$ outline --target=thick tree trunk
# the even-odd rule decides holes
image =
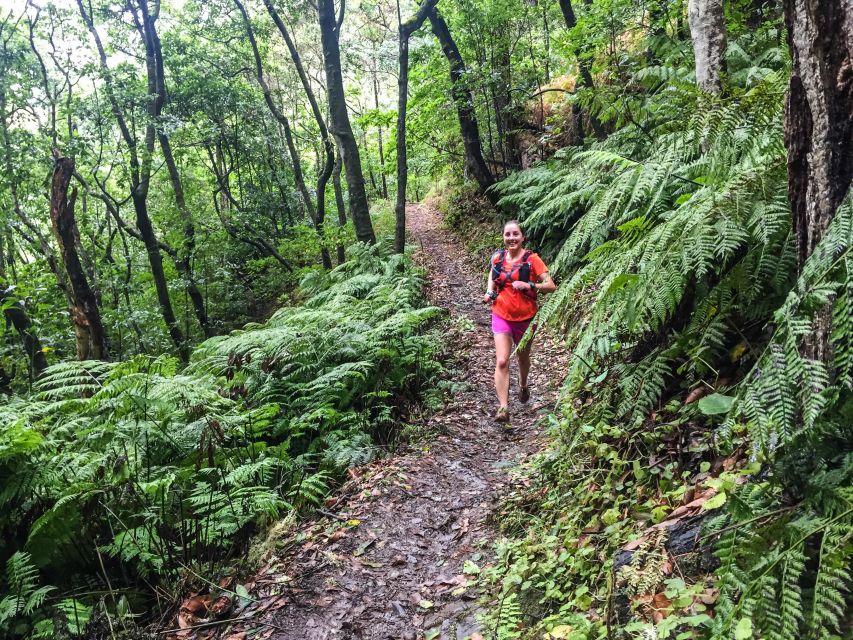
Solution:
[[[317,6],[325,70],[326,74],[330,121],[330,129],[336,140],[341,153],[347,181],[350,214],[353,219],[357,240],[374,245],[376,240],[370,216],[359,150],[350,122],[346,104],[342,75],[338,37],[340,26],[334,11],[334,0],[318,0]],[[343,3],[341,9],[343,19]]]
[[[725,71],[726,27],[722,0],[688,0],[688,19],[695,58],[695,72],[697,84],[701,90],[718,96],[722,91],[722,75]]]
[[[494,184],[494,178],[483,158],[478,125],[471,92],[465,84],[467,71],[462,57],[445,21],[434,6],[428,15],[432,28],[450,65],[450,78],[452,86],[452,96],[456,109],[465,152],[465,170],[478,184],[481,191],[493,204],[497,204],[498,196],[488,188]]]
[[[849,188],[853,177],[853,3],[849,0],[825,0],[821,2],[806,0],[785,0],[784,9],[792,61],[792,72],[786,109],[785,141],[788,152],[788,186],[796,240],[798,265],[801,269],[818,244]],[[815,319],[815,334],[805,343],[804,355],[825,361],[829,359],[830,311],[828,308]]]
[[[50,205],[50,214],[52,226],[72,290],[72,304],[70,310],[75,327],[78,360],[87,360],[91,359],[108,360],[107,340],[101,317],[98,301],[86,277],[77,249],[79,242],[79,233],[74,214],[77,189],[73,189],[69,199],[68,190],[74,169],[74,159],[62,157],[55,151],[56,161],[52,179]]]

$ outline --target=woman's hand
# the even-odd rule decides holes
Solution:
[[[489,293],[483,294],[482,301],[487,304],[492,304],[494,301],[492,297]]]
[[[514,280],[512,282],[512,286],[515,290],[522,291],[532,291],[535,289],[535,285],[532,283],[522,281]]]

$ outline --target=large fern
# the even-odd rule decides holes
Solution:
[[[7,595],[0,603],[0,622],[16,615],[27,617],[42,604],[45,591],[36,586],[33,565],[63,586],[70,571],[101,573],[100,564],[115,559],[123,565],[123,576],[113,576],[114,588],[139,575],[154,584],[188,566],[215,561],[246,542],[249,536],[288,511],[319,506],[343,469],[369,461],[379,450],[374,436],[386,433],[439,367],[434,356],[438,341],[425,330],[439,310],[424,305],[422,276],[405,256],[390,258],[379,248],[354,249],[355,259],[326,274],[306,276],[304,287],[309,296],[305,306],[280,309],[268,322],[208,340],[196,349],[189,367],[181,371],[175,358],[139,356],[121,363],[67,362],[48,368],[33,397],[0,407],[0,503],[4,506],[0,535],[11,542],[21,535],[21,548],[9,561]]]

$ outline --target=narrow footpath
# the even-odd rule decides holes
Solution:
[[[238,613],[243,620],[192,636],[202,638],[297,640],[464,639],[475,633],[490,639],[491,633],[477,625],[476,567],[488,564],[496,531],[490,519],[500,495],[510,481],[510,470],[541,445],[539,416],[553,406],[560,379],[554,373],[564,371],[565,354],[546,339],[537,336],[530,384],[532,397],[526,407],[517,402],[517,367],[513,360],[511,391],[512,430],[508,433],[491,419],[496,406],[493,388],[493,350],[489,309],[481,303],[485,267],[466,261],[464,246],[442,225],[439,214],[427,204],[409,206],[410,231],[420,246],[417,259],[429,267],[428,294],[432,303],[471,321],[468,329],[451,348],[460,362],[461,391],[454,394],[445,408],[428,419],[425,429],[439,434],[435,438],[350,472],[351,478],[320,520],[304,523],[289,546],[278,548],[247,588],[255,601]]]

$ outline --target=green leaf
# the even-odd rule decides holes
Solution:
[[[734,631],[735,640],[749,640],[753,637],[752,622],[750,618],[744,617],[739,622]]]
[[[728,396],[716,393],[714,393],[699,400],[698,405],[700,411],[705,415],[715,415],[728,413],[736,399],[732,396]]]
[[[726,501],[727,497],[726,492],[720,492],[705,502],[702,506],[702,510],[710,510],[718,508],[724,505]]]
[[[469,560],[466,560],[463,565],[463,573],[469,575],[476,575],[480,573],[480,569],[477,564]]]

